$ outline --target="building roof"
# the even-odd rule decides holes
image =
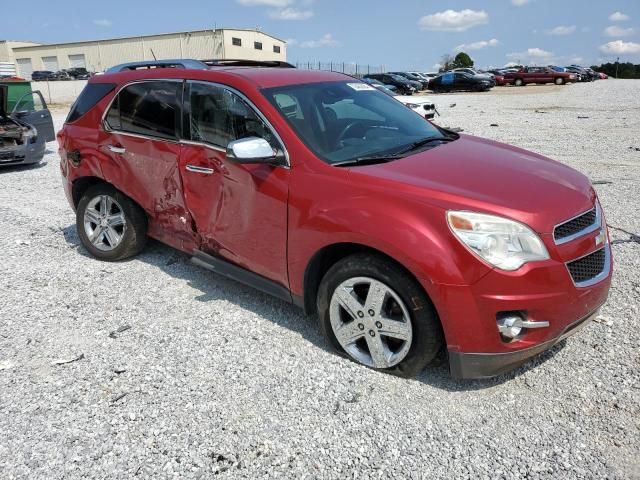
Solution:
[[[205,32],[228,31],[240,31],[253,32],[265,35],[281,42],[286,43],[284,40],[259,30],[255,29],[227,28],[215,28],[211,29],[205,29],[153,34],[137,35],[91,40],[67,42],[42,44],[36,44],[29,46],[19,47],[15,47],[14,50],[24,51],[33,48],[52,47],[95,43],[100,42],[105,42],[117,40],[122,40],[135,39],[183,34],[189,34]],[[11,43],[12,41],[7,40],[3,41]]]

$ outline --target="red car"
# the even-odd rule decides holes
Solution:
[[[99,260],[115,261],[140,253],[148,236],[192,255],[195,263],[318,313],[320,328],[339,353],[366,366],[402,376],[415,376],[445,347],[453,376],[464,378],[490,377],[514,368],[584,326],[607,299],[612,273],[611,249],[603,213],[589,179],[573,169],[535,153],[437,127],[376,88],[339,73],[271,68],[209,67],[190,61],[173,68],[137,69],[137,63],[91,78],[58,135],[64,190],[77,215],[77,230],[84,247]]]
[[[523,86],[527,84],[538,84],[555,83],[557,86],[576,81],[576,75],[569,72],[559,72],[547,67],[525,67],[517,72],[507,72],[504,76],[505,82],[518,86]]]

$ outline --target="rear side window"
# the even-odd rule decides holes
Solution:
[[[89,83],[83,90],[73,105],[65,122],[70,123],[75,121],[84,115],[109,93],[115,89],[116,85],[109,83]]]
[[[181,114],[180,103],[182,88],[182,82],[156,81],[149,81],[130,85],[119,92],[106,117],[106,123],[113,130],[167,139],[178,139]]]

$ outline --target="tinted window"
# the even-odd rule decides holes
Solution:
[[[177,138],[180,122],[180,101],[182,86],[182,82],[154,81],[131,84],[121,91],[112,105],[107,115],[106,120],[109,127],[116,130],[150,136],[171,139]]]
[[[260,42],[254,42],[254,48],[258,50],[262,50],[262,43]]]
[[[85,87],[76,101],[73,105],[65,122],[72,122],[80,118],[92,108],[109,93],[115,88],[116,84],[104,83],[90,83]]]
[[[274,53],[280,53],[281,51],[281,47],[276,45],[274,45],[273,48]]]
[[[308,147],[321,158],[330,163],[334,163],[364,156],[391,153],[401,150],[424,138],[441,137],[441,133],[432,125],[393,98],[364,83],[353,81],[293,85],[263,90],[263,94],[278,110]]]
[[[232,45],[237,46],[241,46],[242,44],[242,42],[240,38],[233,37],[232,40]]]
[[[189,95],[190,107],[189,118],[190,140],[208,143],[225,149],[229,142],[246,137],[258,137],[266,139],[273,147],[279,147],[278,143],[271,131],[249,105],[241,98],[231,91],[219,86],[195,82],[189,84]]]

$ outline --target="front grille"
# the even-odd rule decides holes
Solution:
[[[0,162],[16,162],[24,160],[25,157],[23,155],[21,156],[17,155],[13,152],[4,152],[0,153]]]
[[[573,279],[574,283],[578,284],[592,279],[602,273],[605,267],[606,255],[605,249],[608,247],[603,247],[603,248],[577,260],[567,263],[567,267]]]
[[[597,221],[597,212],[595,207],[593,209],[581,215],[555,227],[554,232],[554,239],[558,241],[562,240],[590,227]]]

